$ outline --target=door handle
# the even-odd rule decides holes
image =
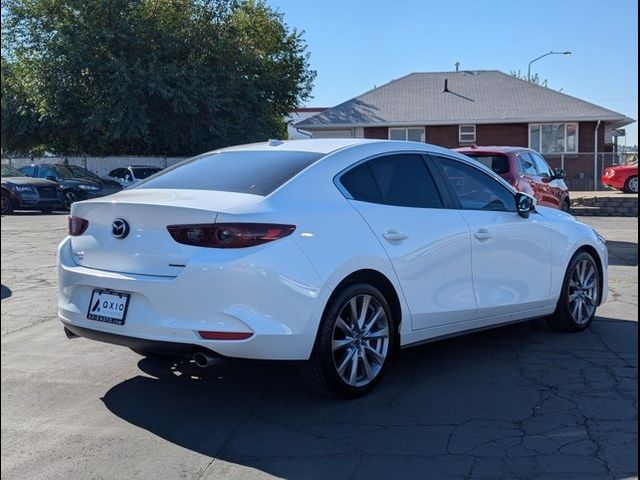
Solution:
[[[405,240],[409,238],[409,235],[408,235],[404,233],[393,230],[387,230],[389,231],[385,231],[382,235],[385,239],[391,243],[400,242]]]
[[[490,232],[487,228],[483,228],[475,232],[475,237],[479,240],[487,240],[491,239],[495,237],[495,234]]]

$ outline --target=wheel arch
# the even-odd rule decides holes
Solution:
[[[576,249],[576,250],[573,254],[567,266],[568,267],[576,256],[584,252],[589,254],[593,257],[596,262],[596,266],[600,279],[598,296],[599,294],[599,301],[598,305],[600,305],[602,302],[604,290],[604,269],[603,260],[600,254],[595,247],[588,244],[585,244]]]
[[[333,290],[326,303],[323,312],[323,317],[327,308],[335,296],[347,286],[357,283],[367,283],[378,289],[383,294],[389,305],[393,317],[393,321],[396,331],[396,345],[393,347],[399,347],[400,343],[400,328],[402,320],[402,306],[399,295],[390,279],[384,274],[377,270],[371,269],[363,269],[352,272],[339,282]]]

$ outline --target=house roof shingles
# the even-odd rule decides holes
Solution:
[[[390,82],[332,108],[297,123],[295,127],[315,129],[348,127],[389,126],[472,124],[573,121],[590,121],[599,120],[611,122],[617,127],[632,123],[633,120],[619,113],[542,86],[536,85],[496,70],[425,73],[413,73]],[[446,79],[449,92],[444,92]]]

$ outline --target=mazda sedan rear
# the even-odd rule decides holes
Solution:
[[[186,161],[112,197],[73,203],[68,236],[59,246],[59,314],[69,337],[81,336],[127,346],[144,355],[169,354],[188,357],[206,367],[217,357],[300,361],[304,378],[320,391],[355,397],[369,391],[380,381],[394,350],[435,339],[547,315],[554,326],[571,332],[587,329],[607,292],[607,251],[603,240],[595,231],[561,211],[535,205],[534,199],[516,191],[491,170],[455,152],[421,143],[365,140],[303,140],[250,145],[219,150]]]

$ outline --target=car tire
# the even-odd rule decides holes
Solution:
[[[69,189],[64,191],[64,196],[65,204],[68,209],[70,209],[72,204],[78,201],[78,196],[77,192],[71,189]]]
[[[562,286],[562,291],[555,312],[548,320],[550,325],[557,330],[572,332],[578,332],[587,329],[593,321],[600,298],[601,275],[595,259],[591,254],[581,251],[573,257],[568,266]]]
[[[562,206],[562,211],[566,213],[571,213],[571,204],[570,200],[566,199],[565,199]]]
[[[5,215],[12,214],[14,210],[11,195],[3,189],[1,195],[1,206],[0,210],[1,210],[0,214]]]
[[[377,288],[365,283],[358,283],[347,286],[332,297],[325,309],[310,359],[301,365],[302,378],[311,388],[324,395],[352,398],[361,396],[371,391],[380,381],[388,365],[395,343],[395,324],[389,305],[384,296]]]
[[[638,192],[638,178],[637,176],[633,176],[628,179],[627,180],[624,187],[624,192],[629,193],[633,193],[637,194]]]

